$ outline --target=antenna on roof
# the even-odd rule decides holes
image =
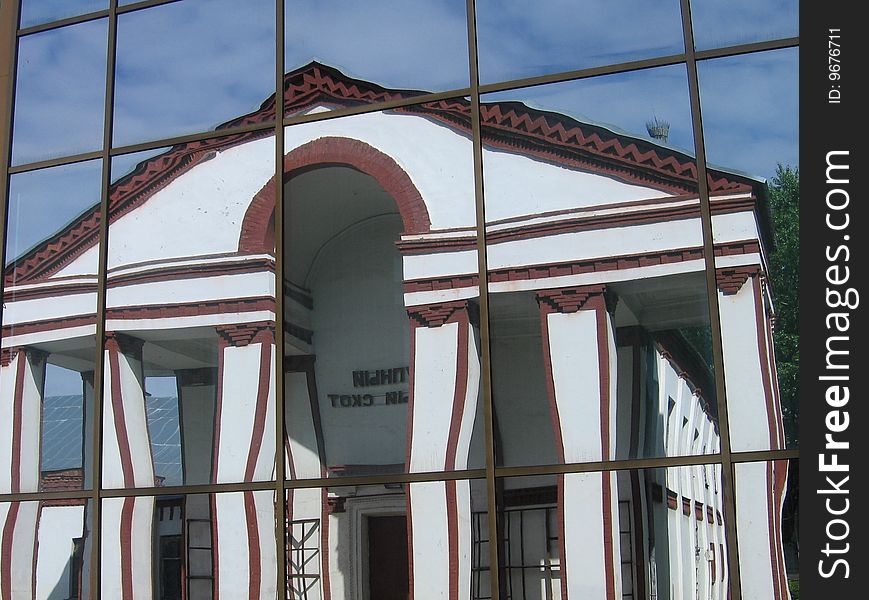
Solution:
[[[659,120],[656,116],[651,120],[646,122],[647,133],[654,139],[666,143],[668,139],[670,125],[668,121]]]

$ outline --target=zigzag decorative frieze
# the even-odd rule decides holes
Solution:
[[[518,102],[481,104],[482,135],[486,145],[514,150],[577,168],[588,168],[632,182],[650,184],[680,193],[697,193],[696,163],[692,157],[639,139],[618,135],[602,127],[582,123],[564,115],[531,109]],[[178,176],[222,150],[273,134],[267,129],[178,144],[163,154],[146,160],[109,188],[109,223],[139,206]],[[284,114],[296,114],[318,104],[329,104],[340,107],[380,103],[416,97],[428,93],[420,90],[396,90],[348,77],[336,69],[314,61],[287,74],[284,80]],[[7,268],[5,278],[7,285],[26,283],[50,277],[95,244],[99,234],[99,206],[95,201],[93,209]],[[470,103],[462,97],[397,108],[395,112],[422,115],[441,122],[467,135],[471,132]],[[275,98],[273,94],[257,110],[217,126],[217,131],[272,122],[275,118]],[[751,183],[725,174],[710,172],[707,179],[711,193],[751,191]]]

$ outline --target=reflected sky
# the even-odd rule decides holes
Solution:
[[[683,44],[679,0],[545,0],[531,4],[520,0],[476,0],[480,83],[522,78],[683,52]]]
[[[101,160],[93,160],[85,162],[12,175],[10,179],[8,218],[6,241],[6,263],[8,264],[38,243],[63,228],[83,212],[100,202]]]
[[[692,0],[691,8],[695,45],[698,50],[797,36],[799,32],[799,0]]]
[[[380,84],[386,87],[438,91],[468,87],[469,83],[465,0],[374,0],[366,2],[348,2],[344,0],[287,0],[285,12],[285,59],[287,72],[314,60],[337,67],[347,75]]]
[[[693,153],[693,139],[691,125],[691,115],[687,84],[687,73],[683,64],[674,66],[521,89],[482,95],[483,102],[518,100],[534,108],[563,113],[585,122],[595,123],[645,139],[649,139],[645,123],[656,118],[670,123],[669,146]]]
[[[702,114],[707,158],[711,164],[729,167],[769,179],[774,176],[777,163],[794,166],[799,165],[799,140],[798,49],[788,49],[698,62]]]
[[[220,123],[255,110],[274,90],[274,3],[270,0],[249,0],[243,3],[232,0],[186,0],[119,16],[114,135],[114,145],[118,146],[212,129]]]
[[[13,165],[88,151],[99,150],[102,144],[107,38],[107,21],[103,19],[31,35],[21,38],[19,49],[12,158]]]
[[[108,0],[21,0],[21,12],[20,27],[24,28],[65,18],[90,13],[108,8]]]
[[[111,179],[112,183],[116,182],[120,179],[134,170],[138,164],[150,158],[161,154],[170,149],[167,147],[154,149],[122,155],[116,156],[112,158],[111,167]]]

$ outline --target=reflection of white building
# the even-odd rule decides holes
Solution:
[[[634,457],[697,455],[719,452],[716,404],[708,366],[678,332],[708,323],[696,167],[691,157],[659,145],[512,102],[482,106],[492,355],[498,459],[509,465],[592,462]],[[451,471],[482,467],[477,248],[469,105],[461,98],[287,127],[284,157],[286,279],[283,283],[287,477],[293,479]],[[175,377],[184,484],[262,481],[273,477],[275,398],[274,139],[269,130],[183,144],[147,160],[112,186],[108,237],[102,483],[104,488],[157,486],[145,387],[147,378]],[[526,583],[525,597],[538,599],[565,589],[575,598],[725,598],[727,579],[720,469],[701,465],[660,471],[571,473],[533,484],[503,482],[504,546],[528,545],[502,577]],[[292,598],[375,598],[385,579],[408,578],[415,598],[485,598],[487,583],[483,487],[462,480],[292,490],[288,497]],[[193,598],[275,597],[274,503],[270,491],[181,496],[176,509],[151,497],[112,498],[102,503],[102,582],[107,598],[172,597],[176,585]],[[83,414],[93,414],[93,364],[98,261],[98,213],[90,211],[7,269],[0,404],[0,463],[13,465],[1,492],[35,491],[46,485],[39,459],[42,394],[46,362],[83,373]],[[784,447],[771,343],[769,297],[764,286],[766,227],[762,184],[738,175],[712,171],[710,184],[732,442],[741,449],[764,450]],[[74,508],[34,502],[4,509],[3,555],[12,591],[31,597],[32,569],[62,572],[68,584],[88,568],[74,558],[88,552],[88,513],[79,505],[74,519],[58,515]],[[777,464],[743,472],[752,494],[739,498],[740,548],[757,551],[742,573],[745,598],[787,598],[779,528],[786,467]],[[313,64],[286,77],[287,109],[302,112],[412,96],[350,79],[323,65]],[[84,485],[92,485],[92,440],[85,434],[81,461]],[[271,103],[232,124],[263,122]],[[380,553],[405,541],[407,561]]]

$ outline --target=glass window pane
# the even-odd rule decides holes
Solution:
[[[690,150],[692,136],[685,67],[678,66],[483,95],[481,106],[489,276],[489,306],[498,461],[505,466],[717,453],[719,441],[695,160]]]
[[[25,502],[0,503],[0,522],[4,533],[0,556],[0,563],[5,567],[0,575],[0,588],[7,597],[46,598],[92,598],[90,589],[93,521],[93,507],[87,499],[66,499]]]
[[[109,4],[108,0],[21,0],[21,12],[20,27],[25,28],[62,19],[107,9]]]
[[[458,480],[300,489],[287,491],[288,598],[322,598],[326,588],[336,597],[337,590],[343,590],[342,598],[356,597],[386,599],[449,597],[450,590],[471,590],[470,598],[490,598],[489,583],[488,507],[485,480]]]
[[[265,131],[175,146],[158,154],[153,151],[119,157],[113,162],[108,253],[105,431],[103,485],[110,488],[165,486],[267,480],[273,478],[275,406],[274,283],[274,233],[271,219],[274,209],[274,137]]]
[[[415,2],[410,5],[399,0],[381,0],[353,3],[336,0],[286,0],[286,33],[285,58],[288,75],[285,87],[291,96],[304,96],[310,103],[318,98],[328,105],[331,96],[341,92],[341,81],[335,81],[333,70],[337,69],[346,77],[362,79],[368,88],[373,83],[376,91],[352,89],[353,81],[343,91],[348,92],[356,103],[391,99],[381,87],[435,91],[463,88],[469,86],[466,13],[466,2],[462,0],[446,0],[438,2]],[[288,114],[299,111],[290,104]]]
[[[799,0],[730,0],[726,2],[718,2],[714,0],[691,0],[691,11],[695,42],[695,46],[699,50],[799,36]]]
[[[491,83],[680,53],[684,50],[679,0],[635,0],[615,2],[604,0],[553,0],[533,6],[519,0],[478,0],[476,4],[480,78],[481,83]]]
[[[799,195],[798,92],[798,51],[782,50],[702,62],[698,65],[705,140],[708,160],[714,163],[712,180],[727,176],[741,182],[740,187],[712,194],[713,230],[716,246],[716,264],[731,442],[734,451],[792,448],[798,447]],[[728,94],[736,81],[752,87],[750,97]]]
[[[12,164],[19,164],[101,149],[102,144],[107,42],[107,19],[101,19],[63,28],[30,35],[20,39],[19,45],[12,155]]]
[[[467,119],[469,103],[460,99],[292,126],[285,129],[285,307],[286,313],[285,390],[288,437],[288,478],[313,478],[369,473],[459,470],[483,464],[481,404],[478,400],[480,369],[477,307],[478,289],[472,152]]]
[[[671,590],[696,590],[698,598],[725,597],[729,586],[728,543],[723,515],[721,465],[715,464],[661,469],[579,473],[498,479],[498,527],[501,549],[501,595],[536,600],[578,595],[630,599],[670,597]]]
[[[267,121],[274,118],[274,108],[265,101],[274,91],[274,3],[267,0],[240,3],[229,0],[186,0],[120,15],[118,19],[118,40],[114,124],[114,145],[119,146],[203,131],[222,125]]]
[[[101,592],[105,597],[118,598],[144,597],[165,600],[224,598],[277,598],[277,560],[274,536],[276,503],[273,490],[240,492],[111,498],[102,500],[101,525]]]
[[[0,436],[7,441],[0,445],[0,462],[11,466],[0,479],[0,488],[6,492],[23,492],[73,490],[91,487],[94,374],[99,222],[100,161],[87,162],[12,175],[10,181],[2,335],[2,356],[0,360],[0,406],[7,418],[0,419]]]

